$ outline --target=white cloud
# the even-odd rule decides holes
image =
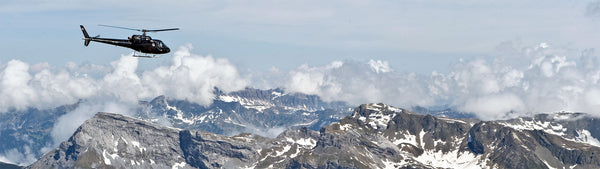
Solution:
[[[383,61],[379,60],[375,61],[376,60],[369,60],[368,64],[370,65],[371,69],[377,73],[386,73],[391,71],[391,69],[387,61]]]
[[[291,92],[297,92],[320,95],[326,101],[344,100],[353,104],[358,104],[372,102],[380,102],[393,103],[404,106],[422,104],[432,104],[432,100],[428,95],[415,74],[404,74],[393,72],[385,65],[383,61],[379,61],[380,65],[373,61],[366,63],[360,63],[352,61],[341,62],[335,61],[328,65],[313,67],[304,64],[295,70],[290,71],[286,81],[281,85]],[[376,68],[372,67],[375,63]]]
[[[215,87],[228,91],[240,90],[249,85],[264,85],[272,87],[285,87],[288,91],[319,95],[326,101],[342,100],[354,104],[381,102],[403,107],[415,106],[450,105],[465,111],[474,111],[487,118],[503,118],[505,115],[489,116],[496,113],[512,111],[517,113],[559,111],[563,110],[580,111],[595,113],[600,104],[595,98],[600,97],[597,86],[600,80],[600,68],[593,50],[580,50],[553,46],[547,43],[531,46],[508,45],[503,42],[503,46],[496,49],[508,51],[491,60],[479,59],[463,60],[455,65],[450,71],[445,73],[435,72],[428,76],[394,71],[387,61],[379,60],[370,60],[365,63],[353,61],[337,61],[321,66],[312,66],[305,64],[291,71],[277,70],[263,74],[248,72],[246,77],[242,77],[235,66],[224,59],[196,55],[191,53],[192,45],[184,46],[174,52],[171,63],[147,71],[137,72],[139,59],[124,55],[118,60],[112,62],[110,67],[68,64],[66,69],[56,68],[44,63],[31,66],[21,61],[13,60],[0,67],[0,94],[4,99],[0,101],[0,109],[33,107],[44,108],[73,103],[80,99],[117,102],[125,104],[135,104],[138,100],[151,98],[162,95],[178,99],[187,100],[204,105],[209,105],[214,97],[213,91]],[[87,75],[93,72],[107,72],[91,76]],[[252,83],[246,79],[252,79]]]
[[[173,55],[173,64],[169,66],[165,66],[159,67],[153,70],[142,73],[141,81],[148,90],[150,98],[159,95],[166,95],[175,98],[187,100],[204,105],[211,104],[214,97],[213,91],[215,87],[225,91],[233,91],[242,89],[249,84],[247,80],[241,77],[238,72],[236,67],[234,66],[225,59],[214,58],[210,56],[204,57],[190,53],[191,45],[182,47]]]
[[[66,140],[74,133],[77,128],[87,120],[94,116],[98,112],[106,112],[122,114],[129,115],[133,115],[137,107],[137,104],[129,104],[121,102],[114,101],[98,100],[91,100],[80,103],[76,109],[60,117],[55,124],[51,131],[51,135],[53,139],[54,145],[50,145],[51,149],[59,145],[61,142]],[[48,149],[48,147],[42,149]]]
[[[33,107],[44,108],[54,107],[58,105],[75,103],[78,99],[89,97],[97,91],[94,80],[86,77],[74,76],[63,70],[54,70],[46,68],[40,68],[39,72],[30,73],[30,68],[29,64],[17,60],[13,60],[8,62],[3,70],[0,70],[0,96],[5,99],[0,100],[0,111],[5,111],[10,108],[23,109],[29,106]]]
[[[190,53],[191,45],[180,48],[174,53],[171,65],[167,66],[162,66],[152,70],[148,70],[140,73],[136,72],[138,67],[138,59],[129,55],[124,55],[118,60],[111,62],[111,68],[92,65],[81,65],[67,64],[67,68],[53,68],[46,63],[38,64],[31,66],[27,63],[17,60],[12,60],[0,67],[0,96],[5,99],[0,100],[0,111],[5,111],[12,108],[23,109],[28,107],[45,108],[50,108],[66,104],[72,104],[81,99],[108,100],[129,103],[136,103],[142,99],[149,99],[161,95],[183,100],[187,100],[204,105],[210,104],[214,96],[213,91],[216,86],[225,91],[233,91],[241,89],[248,85],[248,81],[240,76],[235,66],[224,59],[216,59],[210,56],[204,57]],[[97,75],[89,76],[90,72]]]
[[[525,105],[522,101],[517,95],[509,93],[501,93],[503,94],[491,95],[487,95],[470,99],[467,100],[459,109],[463,111],[470,112],[475,112],[481,119],[486,120],[504,119],[509,118],[515,118],[509,113],[513,112],[524,112]]]
[[[289,77],[284,86],[292,92],[302,92],[319,95],[326,100],[341,100],[356,104],[372,102],[382,102],[402,107],[418,105],[427,106],[450,105],[462,111],[474,112],[483,119],[499,119],[535,113],[558,111],[580,111],[600,115],[598,111],[600,94],[597,86],[600,80],[600,68],[597,63],[597,58],[592,50],[585,49],[581,50],[564,47],[556,47],[547,43],[531,46],[515,46],[511,43],[510,47],[505,46],[497,48],[508,52],[489,60],[476,58],[459,62],[447,73],[434,72],[429,76],[419,75],[392,71],[387,65],[385,61],[370,61],[365,64],[349,61],[338,67],[322,66],[313,67],[304,65],[290,72]]]
[[[17,148],[10,149],[2,154],[0,154],[0,162],[10,163],[14,164],[21,165],[21,166],[30,164],[36,161],[37,160],[34,153],[33,154],[31,150],[27,145],[23,146],[24,152],[20,152]]]

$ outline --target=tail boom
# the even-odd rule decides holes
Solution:
[[[87,46],[88,46],[91,40],[91,37],[90,39],[89,35],[85,29],[83,25],[80,25],[80,27],[82,31],[84,36],[83,41],[84,39],[84,45]]]

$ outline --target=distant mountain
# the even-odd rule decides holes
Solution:
[[[25,168],[17,165],[11,164],[0,162],[0,169],[20,169]]]
[[[269,135],[269,130],[276,129],[281,129],[274,136],[283,130],[295,127],[307,127],[316,130],[327,124],[338,121],[343,117],[351,114],[351,107],[343,102],[325,102],[315,95],[309,95],[297,93],[287,94],[280,89],[261,90],[257,89],[248,88],[244,90],[229,93],[225,93],[217,89],[215,93],[216,97],[211,105],[205,107],[188,101],[169,99],[163,96],[158,97],[149,102],[140,102],[140,110],[137,117],[143,119],[153,122],[158,122],[162,119],[168,119],[172,126],[178,128],[200,130],[219,134],[232,135],[244,132],[249,133],[259,133]]]
[[[78,104],[61,106],[53,109],[40,110],[32,108],[20,111],[14,110],[8,112],[0,113],[0,154],[8,154],[14,157],[11,158],[22,158],[15,162],[22,163],[31,163],[44,154],[50,149],[44,151],[43,148],[52,146],[52,141],[51,130],[59,117],[75,109]]]
[[[439,109],[435,109],[427,108],[420,106],[415,106],[410,109],[410,110],[417,113],[425,115],[430,115],[438,117],[445,117],[459,119],[477,119],[478,117],[473,113],[469,113],[457,111],[450,108]]]
[[[600,147],[593,145],[595,132],[590,128],[596,126],[585,122],[598,119],[575,113],[562,113],[536,116],[530,120],[524,118],[502,121],[486,121],[457,119],[418,114],[383,104],[364,104],[355,109],[353,113],[337,122],[325,126],[318,131],[301,128],[288,130],[273,139],[250,134],[242,134],[234,136],[224,136],[206,132],[165,127],[121,115],[106,113],[100,113],[80,126],[71,138],[33,164],[28,168],[237,168],[600,168]]]

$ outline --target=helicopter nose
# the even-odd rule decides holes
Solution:
[[[170,51],[170,50],[167,46],[165,49],[166,53],[169,53]]]

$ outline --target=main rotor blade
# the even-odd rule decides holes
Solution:
[[[150,32],[155,32],[164,31],[168,31],[179,30],[179,28],[171,28],[169,29],[163,29],[149,30],[143,30],[141,31]]]
[[[105,25],[99,24],[99,26],[102,26],[116,28],[122,29],[133,30],[138,31],[142,31],[144,30],[138,29],[137,29],[122,27],[115,26]]]

